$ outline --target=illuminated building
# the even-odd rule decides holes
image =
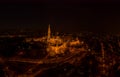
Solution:
[[[26,41],[28,42],[32,41],[31,40],[35,42],[43,42],[47,43],[47,48],[46,49],[48,53],[48,54],[53,55],[65,53],[65,52],[67,49],[71,52],[75,52],[76,50],[77,49],[78,52],[78,49],[79,49],[81,48],[78,48],[75,47],[83,44],[84,44],[84,42],[79,40],[78,38],[74,39],[70,39],[73,37],[69,36],[70,37],[67,36],[61,37],[57,35],[52,36],[54,35],[51,36],[52,33],[50,32],[52,32],[50,27],[50,23],[48,26],[47,36],[45,36],[37,38],[31,38],[33,39],[27,38]],[[83,48],[80,50],[84,50],[84,48]]]
[[[75,46],[81,45],[85,43],[84,42],[79,40],[77,37],[75,40],[71,40],[72,37],[70,37],[66,39],[64,38],[66,37],[62,37],[62,38],[59,36],[58,35],[54,36],[51,37],[51,34],[50,25],[48,26],[48,30],[47,43],[48,43],[47,52],[52,56],[56,55],[57,54],[64,54],[68,48],[69,51],[74,53],[76,51],[80,51],[78,50],[82,51],[80,50],[84,51],[85,50],[82,46],[82,48],[76,48]]]
[[[48,31],[47,42],[48,44],[47,51],[50,55],[54,55],[64,53],[64,51],[65,51],[67,47],[67,43],[62,41],[64,40],[62,39],[58,36],[55,36],[51,37],[51,35],[50,24],[48,27]]]

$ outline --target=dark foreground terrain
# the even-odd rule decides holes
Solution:
[[[118,36],[111,36],[105,35],[100,36],[96,35],[85,35],[81,37],[78,38],[82,38],[88,46],[87,51],[80,51],[76,53],[70,53],[58,55],[51,57],[50,56],[46,57],[47,55],[46,48],[46,44],[41,42],[32,42],[28,43],[24,41],[26,39],[23,37],[11,37],[13,38],[7,37],[1,37],[0,40],[0,77],[120,77],[120,37]]]

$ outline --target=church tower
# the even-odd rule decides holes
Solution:
[[[51,34],[50,23],[48,26],[48,32],[47,41],[51,38]]]

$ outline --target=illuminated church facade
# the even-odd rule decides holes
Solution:
[[[57,35],[55,35],[53,36],[51,32],[53,32],[51,30],[50,23],[48,26],[47,36],[42,37],[38,38],[33,38],[32,40],[36,42],[46,42],[47,44],[47,46],[46,51],[51,55],[61,54],[65,53],[68,48],[70,52],[71,51],[74,52],[71,50],[75,49],[73,47],[77,45],[80,45],[84,43],[85,42],[81,41],[77,38],[73,40],[71,40],[71,37],[67,38],[64,38],[67,36],[61,37]],[[30,40],[29,38],[28,41]]]

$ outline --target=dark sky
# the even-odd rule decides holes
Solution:
[[[47,27],[50,22],[52,29],[54,29],[54,31],[73,32],[87,31],[100,32],[119,32],[120,28],[120,5],[118,1],[110,1],[108,2],[107,0],[105,1],[98,0],[98,1],[93,0],[89,1],[85,0],[86,1],[59,1],[53,1],[55,0],[50,1],[46,0],[42,1],[36,1],[38,0],[32,1],[32,0],[27,1],[19,0],[18,1],[12,0],[13,1],[5,2],[5,1],[0,3],[0,30],[4,31],[9,30],[18,30],[22,29],[35,30],[46,30]]]

